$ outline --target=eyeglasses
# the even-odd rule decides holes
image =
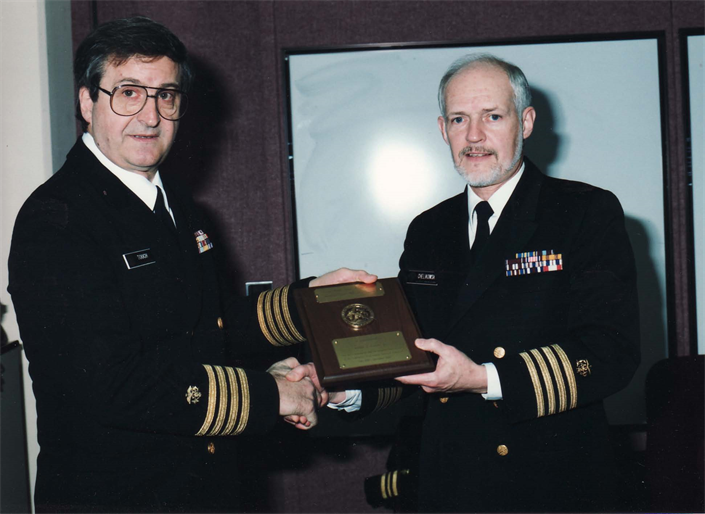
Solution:
[[[178,90],[125,84],[117,86],[111,91],[98,87],[99,90],[110,96],[110,106],[114,113],[121,116],[131,116],[140,112],[145,106],[149,98],[154,98],[158,114],[165,120],[175,121],[183,117],[188,107],[188,94]],[[149,89],[156,90],[156,94],[152,95],[147,94]]]

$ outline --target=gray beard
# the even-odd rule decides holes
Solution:
[[[516,149],[511,162],[506,169],[502,167],[501,163],[498,163],[487,172],[480,176],[473,176],[461,166],[457,165],[454,166],[459,175],[472,187],[486,187],[500,183],[514,172],[522,157],[523,149],[523,132],[520,128],[516,142]]]

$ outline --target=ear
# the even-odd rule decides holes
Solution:
[[[439,129],[446,144],[449,144],[449,142],[446,131],[445,119],[443,116],[439,116],[437,120]]]
[[[79,93],[79,97],[80,109],[82,116],[86,122],[90,125],[92,121],[92,111],[94,103],[90,96],[90,92],[86,86],[80,88]]]
[[[523,127],[523,139],[527,139],[531,134],[533,130],[536,113],[534,107],[528,106],[524,111],[522,115]]]

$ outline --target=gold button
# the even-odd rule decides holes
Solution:
[[[207,450],[210,454],[214,454],[215,452],[215,446],[213,442],[210,442],[208,445]]]
[[[440,402],[444,404],[448,402],[449,398],[447,397],[441,397],[439,400]]]
[[[498,401],[493,401],[493,405],[495,408],[499,408],[499,406],[497,402]]]
[[[499,445],[497,448],[497,453],[501,456],[505,456],[507,455],[509,451],[507,446],[505,445]]]
[[[217,320],[217,324],[220,329],[223,329],[224,325],[223,321],[221,317],[218,317]]]
[[[499,359],[503,358],[506,354],[506,353],[505,349],[501,347],[498,347],[494,349],[494,356]]]

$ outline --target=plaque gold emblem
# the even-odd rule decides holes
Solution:
[[[363,304],[357,303],[351,304],[344,307],[341,312],[341,316],[344,322],[355,330],[359,329],[371,323],[375,318],[374,313],[371,308]]]

